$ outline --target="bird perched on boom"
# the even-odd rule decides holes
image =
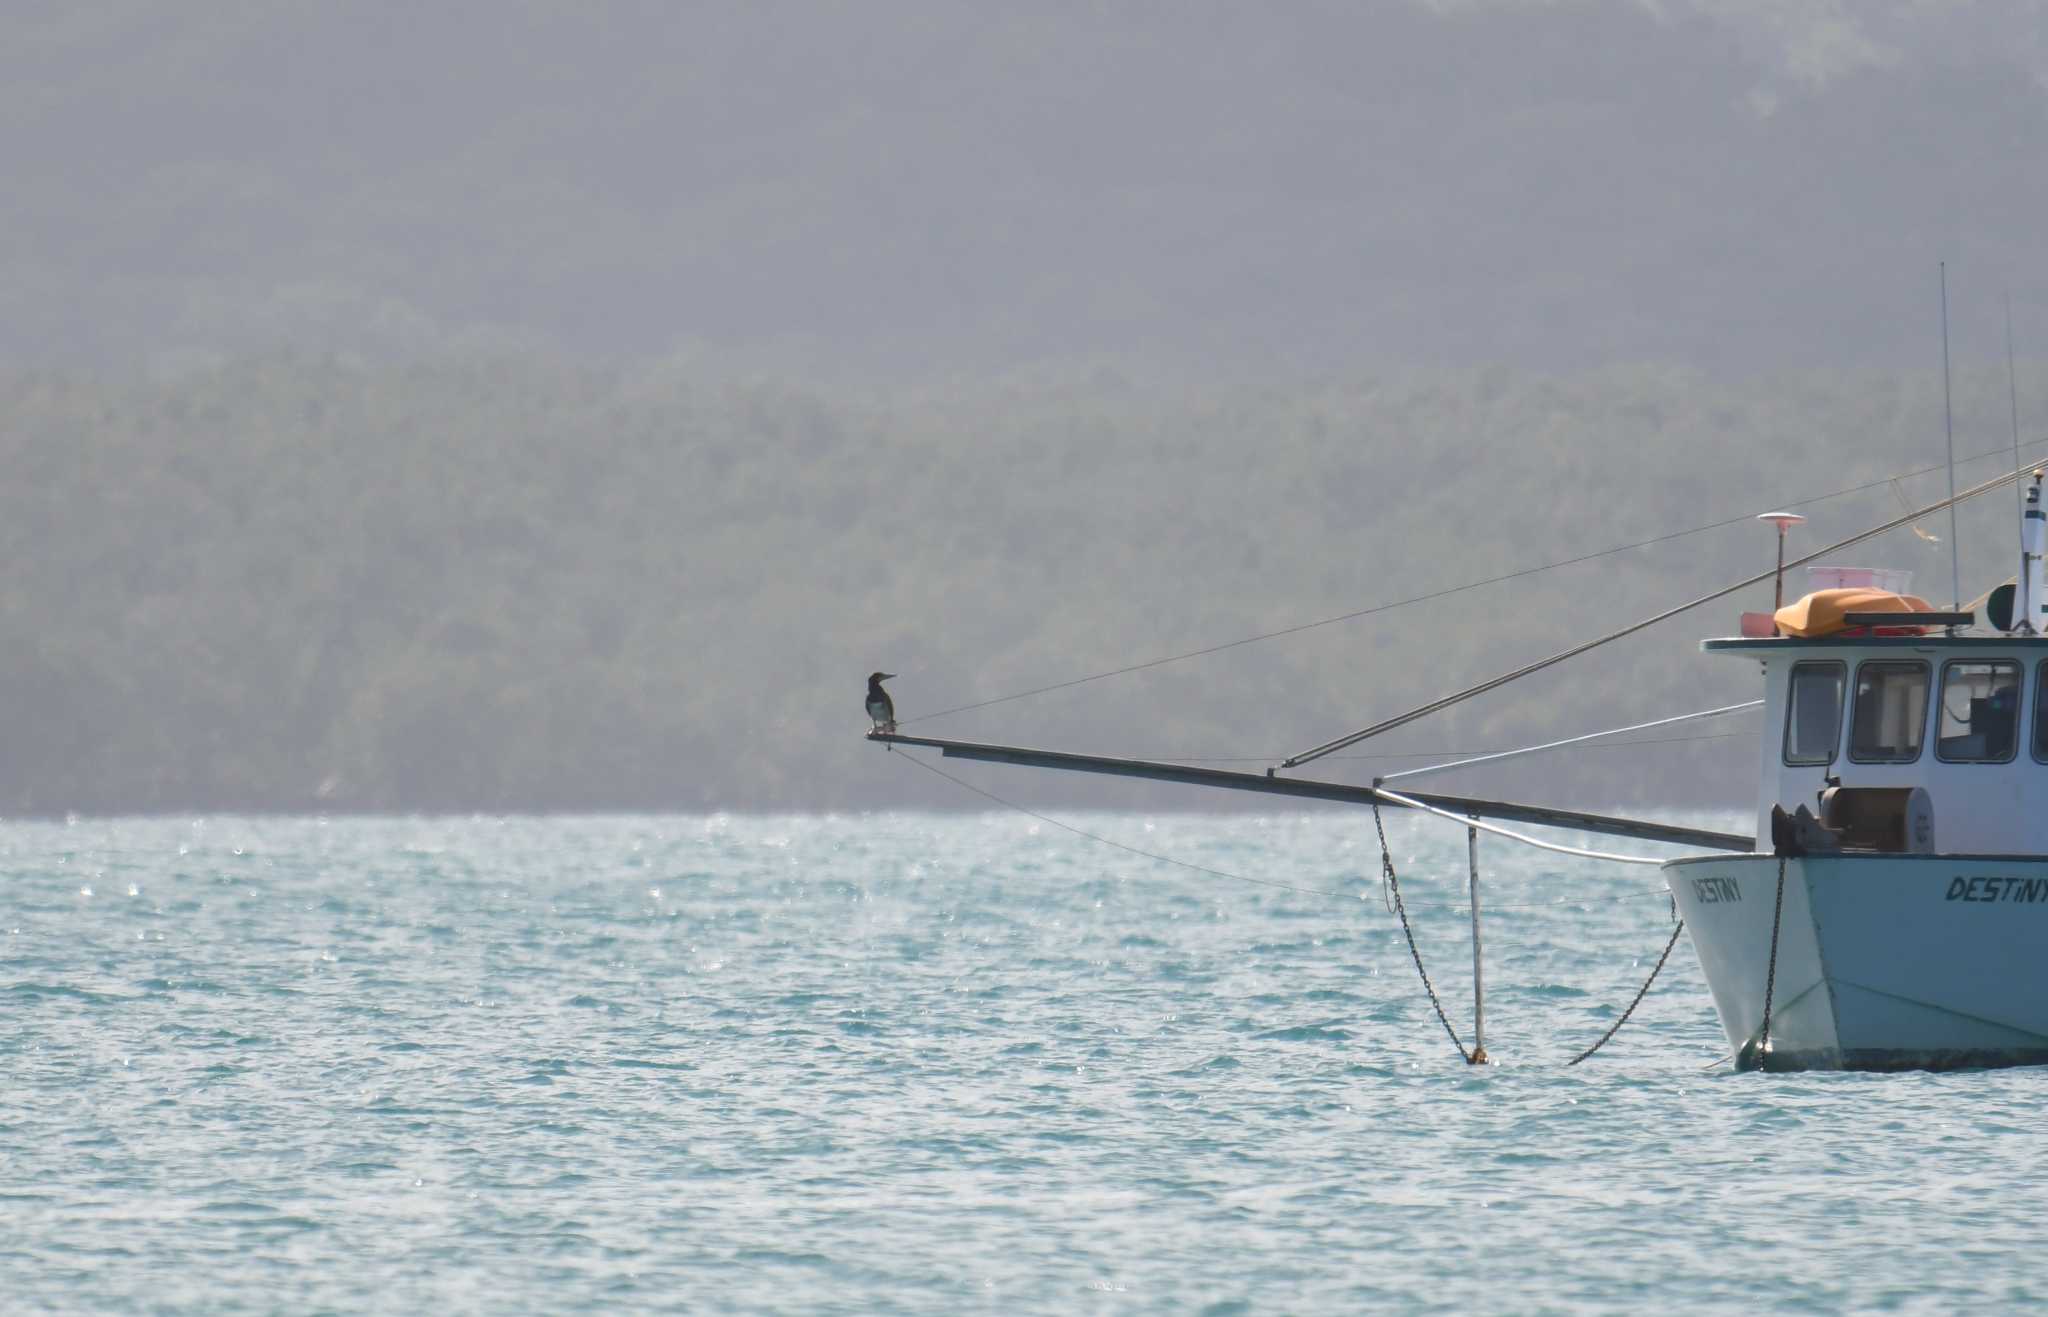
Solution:
[[[896,723],[893,702],[880,683],[897,675],[876,671],[869,676],[865,708],[874,724],[874,730],[893,733],[896,729]]]

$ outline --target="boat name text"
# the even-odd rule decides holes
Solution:
[[[1707,904],[1739,902],[1743,899],[1739,886],[1734,879],[1724,877],[1708,877],[1691,879],[1697,901]]]
[[[2048,878],[2027,878],[1994,875],[1973,877],[1955,876],[1947,888],[1945,900],[1981,903],[2048,903]]]

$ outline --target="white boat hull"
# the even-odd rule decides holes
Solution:
[[[1783,903],[1772,975],[1772,929],[1782,860],[1773,856],[1711,856],[1672,861],[1663,870],[1691,936],[1738,1065],[1771,1069],[1942,1069],[2048,1063],[2048,860],[2038,858],[1852,854],[1783,859]],[[1769,1047],[1759,1054],[1767,981],[1772,982]]]

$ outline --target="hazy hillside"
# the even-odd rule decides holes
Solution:
[[[0,526],[10,570],[0,591],[0,697],[11,711],[0,776],[4,809],[700,807],[851,806],[949,799],[859,739],[864,673],[889,668],[905,718],[1777,505],[1925,463],[1941,452],[1938,376],[1790,373],[1729,387],[1683,371],[1639,368],[1550,376],[1504,370],[1378,371],[1231,379],[1099,363],[887,390],[748,375],[709,361],[598,369],[527,358],[382,368],[278,357],[156,382],[29,370],[0,379]],[[928,729],[1140,754],[1235,757],[1282,754],[1768,563],[1769,536],[1745,525],[1200,660],[927,724]],[[1399,748],[1484,748],[1744,697],[1748,670],[1697,656],[1694,638],[1733,625],[1730,602],[1583,666],[1412,730]],[[1653,798],[1706,778],[1737,800],[1749,789],[1736,741],[1593,753],[1486,778],[1485,785],[1568,798]],[[2007,442],[2001,371],[1958,380],[1960,450],[1976,453]],[[1996,499],[1964,521],[1973,580],[2006,570],[2010,502]],[[1885,489],[1812,507],[1811,545],[1879,518],[1896,505]],[[1904,535],[1858,559],[1908,565],[1945,594],[1946,559]],[[1090,781],[1044,779],[1018,788],[1070,800],[1124,799]],[[2040,415],[2039,370],[2021,405]]]
[[[1962,451],[2006,443],[2005,299],[2022,359],[2046,352],[2048,54],[2037,4],[1901,0],[1791,7],[1754,0],[1452,0],[986,6],[903,0],[716,6],[632,0],[450,0],[426,5],[16,0],[0,48],[0,456],[2,809],[820,807],[955,801],[945,788],[859,741],[862,676],[885,667],[911,717],[1740,515],[1925,464],[1941,453],[1939,263],[1948,262]],[[1770,538],[1746,525],[918,727],[1141,754],[1268,760],[1762,565]],[[1733,626],[1734,603],[1371,750],[1488,748],[1741,696],[1749,674],[1694,653],[1696,634]],[[1473,786],[1593,801],[1747,793],[1737,740],[1692,740],[1503,769]],[[1884,488],[1812,507],[1811,545],[1896,507]],[[1971,510],[1972,578],[2003,574],[2011,529],[1998,505]],[[1093,782],[993,775],[1041,799],[1151,801]],[[1869,551],[1943,592],[1939,553],[1905,536]],[[2025,367],[2021,414],[2048,430],[2038,365]]]

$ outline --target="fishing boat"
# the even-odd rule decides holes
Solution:
[[[1935,615],[1918,599],[1853,588],[1820,591],[1773,615],[1770,633],[1705,641],[1707,654],[1757,662],[1765,691],[1755,855],[1683,857],[1664,866],[1670,890],[1683,913],[1727,1036],[1748,1063],[1775,1069],[1944,1069],[2048,1062],[2048,1000],[2037,991],[2048,906],[2048,638],[2040,634],[2041,475],[2026,491],[2021,572],[1983,631],[1972,614]]]
[[[869,739],[968,759],[1428,812],[1464,826],[1474,840],[1472,882],[1475,1000],[1479,992],[1478,831],[1577,855],[1659,867],[1692,943],[1739,1069],[1938,1069],[2048,1063],[2048,1004],[2039,969],[2048,937],[2048,594],[2042,470],[2022,467],[1786,563],[1785,533],[1796,514],[1764,514],[1779,528],[1776,568],[1285,759],[1262,773],[918,736],[878,727]],[[1303,778],[1293,771],[1322,757],[1762,582],[1776,583],[1773,612],[1743,615],[1738,634],[1704,640],[1706,658],[1755,663],[1762,687],[1754,701],[1387,775],[1362,785]],[[1755,830],[1733,833],[1540,805],[1420,792],[1395,781],[1749,707],[1762,708]],[[1789,605],[1782,603],[1785,574],[1990,491],[2022,485],[2019,572],[1972,607],[1938,611],[1891,580],[1834,576]],[[1589,850],[1510,831],[1510,822],[1673,844],[1696,852],[1673,860]],[[1467,1060],[1485,1060],[1482,1022],[1476,1022]]]

